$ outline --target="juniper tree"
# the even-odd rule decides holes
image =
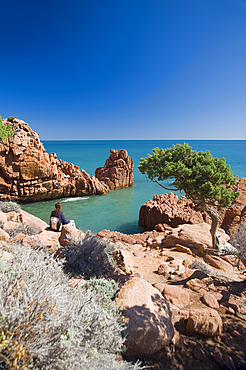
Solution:
[[[186,197],[190,199],[198,206],[209,214],[212,220],[212,224],[210,232],[212,237],[213,252],[217,254],[227,254],[228,250],[232,251],[232,246],[228,243],[223,246],[220,245],[217,233],[216,233],[219,219],[217,213],[209,206],[215,206],[219,208],[227,206],[241,194],[235,190],[236,178],[233,174],[230,166],[226,164],[225,158],[221,158],[213,157],[209,151],[194,151],[187,143],[174,145],[172,148],[163,149],[155,148],[152,155],[148,154],[147,158],[141,158],[140,163],[138,167],[141,173],[146,175],[149,180],[158,184],[166,190],[175,191],[184,191]],[[171,178],[171,189],[160,182]]]

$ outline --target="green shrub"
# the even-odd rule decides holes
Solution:
[[[12,123],[14,122],[12,121],[16,118],[19,118],[16,116],[10,116],[12,117],[8,117],[7,121],[8,121]]]
[[[85,286],[72,288],[68,278],[63,271],[63,261],[58,262],[44,250],[34,250],[18,245],[14,245],[11,252],[13,256],[12,260],[1,264],[0,269],[0,343],[1,365],[3,369],[26,369],[30,368],[40,370],[102,370],[116,370],[139,369],[139,365],[116,361],[116,354],[122,350],[123,346],[122,332],[123,327],[119,311],[104,304],[109,300],[110,293],[105,294],[96,288],[97,284],[92,281]],[[106,282],[100,282],[98,286],[107,286],[114,283]]]
[[[1,115],[0,117],[0,140],[5,140],[6,136],[7,137],[9,138],[13,136],[13,131],[11,125],[4,125],[2,122]]]
[[[0,211],[5,213],[10,212],[19,212],[21,208],[19,204],[15,202],[11,201],[0,201]]]

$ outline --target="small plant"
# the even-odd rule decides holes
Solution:
[[[13,136],[13,131],[11,125],[4,125],[2,122],[1,115],[0,118],[0,140],[4,141],[7,137],[9,138]]]
[[[10,238],[12,238],[21,233],[27,235],[27,236],[31,236],[39,234],[41,231],[40,227],[31,224],[17,223],[15,228],[7,229],[3,230],[9,234]]]
[[[19,117],[15,116],[10,116],[12,117],[8,117],[7,121],[11,122],[12,124],[14,120],[14,119]]]
[[[66,271],[74,275],[82,276],[87,279],[94,277],[101,278],[99,277],[106,276],[112,271],[114,263],[113,252],[115,248],[113,243],[109,240],[104,240],[88,232],[85,237],[76,240],[70,237],[70,242],[69,246],[65,247],[63,251],[66,261],[64,265]]]
[[[246,268],[246,225],[242,223],[241,223],[236,230],[232,233],[231,237],[231,241],[232,245],[236,248],[238,252],[237,256],[238,260],[238,270],[239,268],[240,262],[242,262]]]
[[[18,203],[11,201],[0,201],[0,211],[5,213],[12,212],[19,212],[21,209],[20,205]]]
[[[189,267],[191,269],[195,269],[196,271],[196,269],[200,270],[205,273],[209,275],[214,275],[214,272],[212,268],[211,268],[205,263],[196,259],[195,259]]]

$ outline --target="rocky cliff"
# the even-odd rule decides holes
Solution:
[[[2,199],[19,200],[23,202],[28,202],[72,196],[81,196],[107,193],[109,190],[109,186],[95,177],[88,174],[82,169],[70,163],[58,159],[55,153],[48,154],[39,139],[39,135],[32,130],[27,123],[19,119],[15,118],[12,123],[3,118],[3,124],[11,124],[14,133],[12,138],[7,138],[3,141],[0,141],[0,192]]]
[[[110,190],[129,186],[134,185],[133,172],[133,161],[131,157],[129,157],[127,151],[123,149],[119,151],[112,149],[110,151],[111,155],[106,161],[104,167],[97,168],[95,172],[95,177],[102,181],[109,186]]]

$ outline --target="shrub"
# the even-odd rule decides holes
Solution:
[[[12,238],[19,234],[20,233],[30,236],[39,234],[41,231],[40,227],[31,224],[17,223],[15,228],[7,229],[4,230],[9,234],[10,238]]]
[[[0,211],[5,213],[10,212],[19,212],[21,208],[19,204],[15,202],[11,201],[0,201]]]
[[[7,121],[11,122],[12,124],[14,120],[14,119],[19,117],[15,116],[10,116],[12,117],[8,117]]]
[[[73,289],[62,269],[62,262],[55,261],[52,256],[43,250],[34,250],[17,245],[12,249],[13,261],[4,262],[0,268],[0,350],[2,363],[5,369],[25,369],[29,368],[47,370],[81,369],[86,370],[113,369],[118,370],[139,369],[139,365],[116,361],[116,354],[122,350],[124,341],[121,334],[123,329],[120,317],[119,310],[112,311],[111,307],[105,305],[114,289],[110,293],[108,287],[114,284],[109,282],[101,282],[97,284],[91,280],[87,285]],[[108,293],[106,294],[96,287],[105,286]]]
[[[195,259],[189,267],[191,269],[195,269],[196,271],[196,269],[200,270],[205,273],[209,275],[214,275],[214,271],[213,270],[209,265],[204,262],[200,261],[196,259]]]
[[[238,256],[238,269],[239,267],[240,261],[246,266],[246,225],[242,223],[241,223],[236,230],[232,233],[231,238],[231,243],[238,251],[237,258]]]
[[[13,136],[13,131],[11,125],[4,125],[2,122],[1,115],[0,118],[0,140],[5,140],[7,136],[9,138]]]
[[[74,275],[82,276],[87,279],[93,277],[98,277],[106,276],[112,271],[114,263],[113,252],[115,248],[113,243],[109,240],[104,240],[89,232],[84,236],[86,237],[75,240],[71,235],[69,246],[64,247],[63,251],[66,261],[64,266],[66,271]]]

